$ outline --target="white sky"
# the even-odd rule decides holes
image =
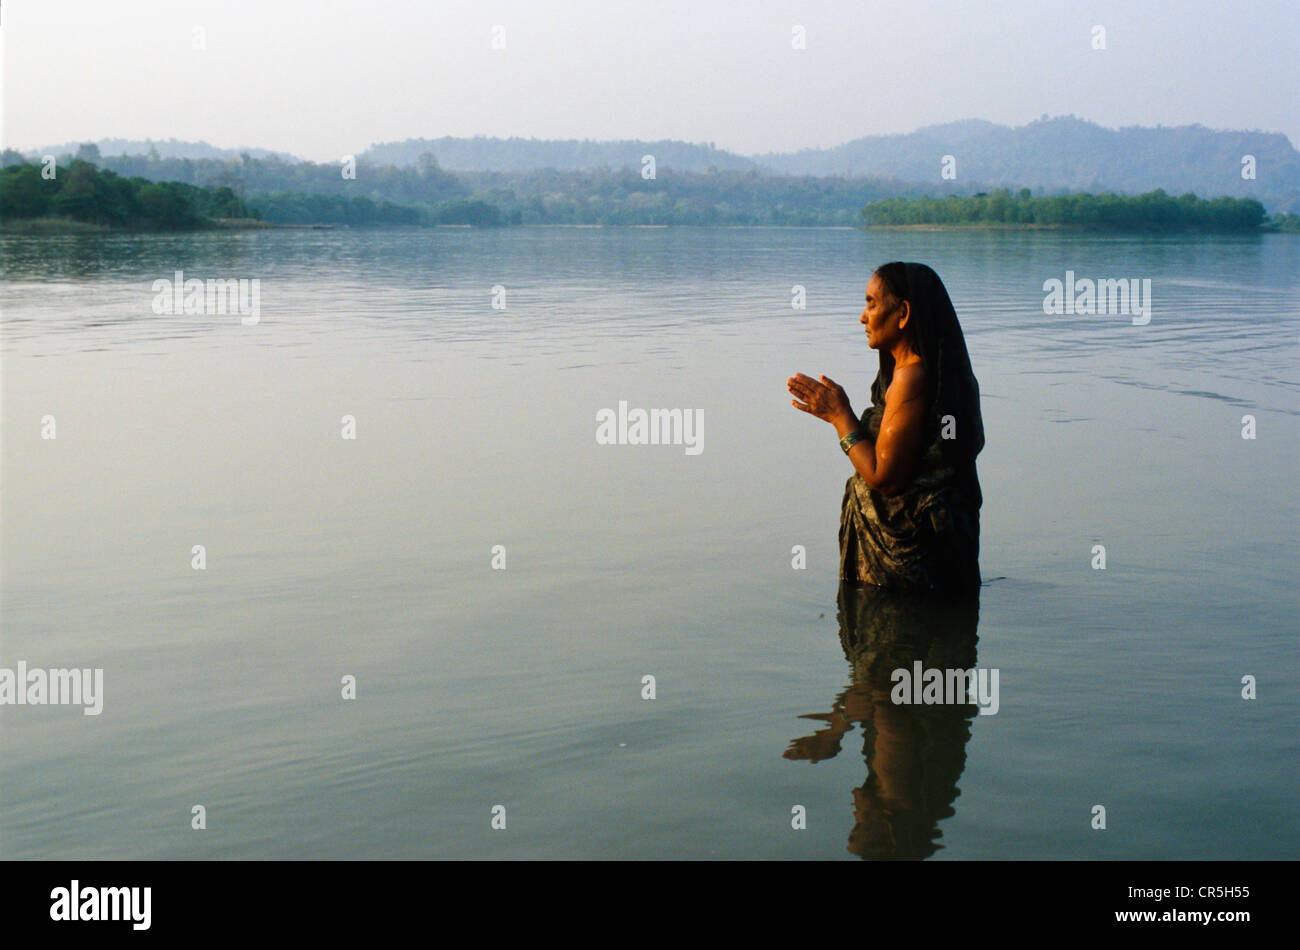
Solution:
[[[1300,0],[1118,0],[897,0],[811,0],[807,2],[676,0],[670,2],[335,0],[4,0],[0,28],[4,86],[0,136],[5,146],[23,148],[108,137],[204,140],[221,147],[267,147],[322,161],[361,151],[373,142],[446,135],[707,141],[743,153],[834,145],[868,134],[907,132],[924,125],[972,117],[1018,126],[1045,114],[1073,114],[1106,126],[1190,124],[1281,132],[1300,144]],[[1106,27],[1107,50],[1090,49],[1093,25]],[[791,28],[806,27],[807,50],[791,50]],[[491,29],[505,27],[506,50],[490,49]],[[194,27],[205,32],[206,49],[194,49]]]

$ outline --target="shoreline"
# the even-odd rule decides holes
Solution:
[[[1110,229],[1094,229],[1064,224],[985,222],[987,223],[967,223],[959,224],[937,223],[899,224],[870,224],[860,226],[867,230],[895,230],[918,231],[955,230],[1112,230]],[[1112,233],[1131,233],[1115,231]]]
[[[0,223],[0,233],[10,233],[30,235],[89,234],[164,234],[195,233],[209,231],[266,230],[332,230],[338,226],[331,224],[278,224],[250,219],[214,219],[194,227],[171,229],[145,228],[126,228],[81,221],[75,219],[50,217],[38,218],[14,219]]]
[[[1300,232],[1276,227],[1247,230],[1157,229],[1115,229],[1066,224],[994,223],[950,224],[945,223],[845,225],[820,224],[798,225],[690,224],[628,224],[532,223],[490,226],[463,224],[394,224],[357,227],[328,223],[298,224],[280,224],[250,219],[215,219],[194,227],[174,229],[124,228],[65,218],[28,218],[0,222],[0,232],[35,236],[77,234],[175,234],[211,231],[310,230],[386,230],[392,228],[446,229],[510,228],[623,229],[663,230],[673,228],[755,230],[828,230],[929,232],[956,231],[1045,231],[1067,233],[1125,235],[1220,235],[1296,234]]]

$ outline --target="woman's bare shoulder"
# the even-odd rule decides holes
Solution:
[[[922,363],[918,361],[897,366],[894,370],[893,377],[888,388],[887,396],[903,400],[907,400],[924,394],[925,373]]]

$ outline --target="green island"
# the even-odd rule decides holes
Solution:
[[[1160,189],[1139,195],[1077,193],[1060,195],[1034,195],[1026,188],[1014,194],[1008,189],[966,196],[891,198],[871,202],[861,212],[867,227],[932,227],[953,228],[1066,229],[1119,231],[1200,231],[1217,232],[1300,231],[1300,214],[1279,214],[1270,219],[1261,203],[1255,199],[1226,197],[1205,199],[1189,193],[1174,198]]]

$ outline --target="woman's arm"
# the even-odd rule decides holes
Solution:
[[[849,457],[855,468],[869,486],[887,496],[898,494],[907,487],[919,456],[924,429],[924,379],[921,367],[919,363],[897,368],[885,396],[885,406],[878,436],[874,444],[866,440],[855,443],[850,449]],[[842,415],[833,421],[841,438],[858,427],[858,420]]]
[[[876,442],[864,439],[851,446],[849,457],[857,472],[869,486],[887,496],[901,492],[909,482],[920,452],[924,426],[924,378],[920,363],[896,368],[890,385],[885,395],[885,408]],[[788,380],[788,388],[798,399],[791,401],[795,407],[830,422],[841,438],[860,427],[860,420],[853,412],[843,388],[823,375],[821,383],[801,374]]]

